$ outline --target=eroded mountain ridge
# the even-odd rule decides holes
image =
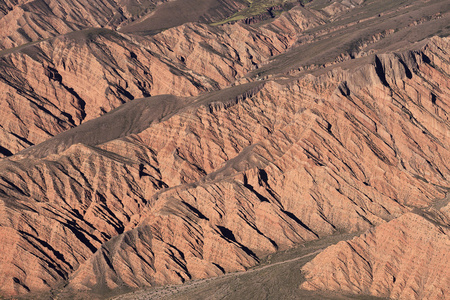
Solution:
[[[43,293],[101,292],[126,287],[135,288],[215,276],[255,266],[263,255],[338,232],[371,231],[353,240],[330,247],[303,268],[307,281],[297,283],[307,289],[325,289],[405,299],[446,299],[450,277],[445,254],[449,250],[449,203],[444,201],[449,185],[449,40],[445,37],[427,38],[413,44],[394,44],[398,50],[382,52],[384,42],[406,34],[415,21],[399,17],[417,14],[413,7],[399,6],[386,15],[398,21],[398,31],[375,27],[372,40],[358,39],[358,48],[322,47],[321,43],[338,38],[351,43],[348,27],[359,33],[367,33],[358,24],[375,20],[382,15],[353,22],[347,18],[364,13],[367,3],[337,4],[321,9],[298,6],[269,23],[251,27],[241,23],[214,27],[192,23],[169,29],[150,37],[99,29],[76,32],[2,53],[2,154],[8,157],[0,161],[1,231],[2,248],[0,284],[4,296]],[[426,17],[416,18],[418,28],[441,27],[449,18],[443,1],[430,1]],[[305,64],[301,59],[313,49],[317,53]],[[432,263],[422,262],[426,250]],[[321,56],[321,51],[328,52],[326,61]],[[409,248],[408,257],[399,250]],[[341,26],[329,28],[334,21]]]

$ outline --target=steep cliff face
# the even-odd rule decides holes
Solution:
[[[445,55],[449,48],[448,39],[432,38],[421,50],[372,56],[370,62],[349,70],[333,69],[317,77],[311,75],[292,80],[258,82],[234,87],[192,98],[154,97],[132,101],[117,110],[89,122],[1,162],[2,239],[7,250],[1,261],[3,294],[8,295],[49,290],[63,280],[69,281],[68,290],[99,290],[183,282],[188,279],[203,278],[242,269],[256,264],[262,255],[338,231],[358,231],[380,225],[381,230],[404,219],[394,219],[415,208],[427,208],[436,198],[444,198],[449,174],[448,123],[449,87],[447,83],[448,62]],[[18,255],[29,258],[20,261],[14,260]],[[443,281],[438,281],[435,287],[442,288]]]

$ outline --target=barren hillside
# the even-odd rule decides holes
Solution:
[[[450,188],[450,41],[448,37],[450,4],[445,1],[315,1],[306,3],[226,2],[203,2],[198,15],[188,11],[174,23],[161,21],[171,9],[184,9],[178,1],[162,3],[143,1],[89,3],[20,1],[0,1],[0,22],[19,24],[0,31],[2,50],[0,56],[0,223],[0,295],[4,297],[41,298],[103,298],[138,289],[141,297],[161,294],[157,287],[217,277],[223,287],[240,278],[263,278],[269,287],[281,284],[288,292],[279,294],[289,298],[346,298],[352,295],[408,299],[448,299],[450,281],[449,194]],[[171,298],[276,297],[272,289],[254,292],[255,284],[232,290],[205,282],[172,292]],[[287,250],[299,255],[277,264],[273,274],[283,274],[282,267],[296,268],[283,283],[274,283],[268,268],[245,275],[221,276],[250,269]],[[305,245],[312,251],[293,251]]]

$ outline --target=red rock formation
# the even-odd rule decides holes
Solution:
[[[441,187],[449,177],[448,148],[445,143],[447,124],[435,111],[437,106],[444,115],[449,102],[444,70],[447,66],[437,69],[434,64],[448,47],[448,40],[435,38],[421,51],[372,57],[374,63],[346,71],[336,69],[318,77],[308,76],[287,83],[265,82],[239,86],[195,98],[181,99],[159,97],[132,101],[118,110],[92,121],[0,163],[1,179],[2,223],[9,254],[1,259],[1,269],[11,270],[2,279],[3,293],[7,296],[29,291],[48,290],[62,280],[68,280],[70,289],[112,289],[123,285],[133,287],[180,282],[193,278],[202,278],[245,268],[255,264],[259,256],[340,230],[355,231],[382,224],[415,207],[427,207],[435,198],[445,196]],[[429,94],[431,78],[440,89],[434,89],[436,101],[432,101]],[[11,259],[18,255],[31,258],[19,262]],[[29,271],[27,267],[30,263],[40,266]],[[417,99],[428,99],[429,103],[418,104]],[[94,134],[82,134],[96,129]]]
[[[221,125],[218,133],[210,134],[214,128],[189,125],[199,119],[205,124],[209,115],[198,111],[196,118],[189,117],[184,121],[176,116],[141,133],[139,137],[144,141],[162,136],[171,136],[178,143],[173,147],[169,141],[163,149],[156,145],[151,147],[158,153],[162,152],[161,159],[170,157],[169,153],[177,153],[173,162],[177,170],[186,170],[186,164],[191,166],[189,173],[181,173],[179,178],[175,173],[160,169],[162,175],[167,174],[171,181],[164,181],[170,186],[201,178],[204,172],[209,174],[203,183],[188,187],[181,186],[158,194],[154,200],[156,211],[161,211],[169,219],[185,218],[189,213],[180,209],[184,203],[195,212],[195,216],[185,219],[186,228],[173,230],[169,232],[187,232],[182,238],[169,238],[177,249],[186,249],[186,245],[177,245],[186,241],[191,245],[198,245],[197,250],[181,260],[185,272],[179,272],[180,280],[190,278],[188,274],[196,274],[192,278],[199,278],[215,272],[212,266],[200,276],[189,262],[192,257],[199,258],[199,250],[204,260],[212,260],[215,265],[223,266],[222,256],[205,251],[204,244],[207,239],[203,232],[213,224],[221,224],[235,241],[254,251],[273,251],[278,247],[285,247],[302,240],[314,238],[310,233],[327,234],[336,230],[359,230],[399,215],[408,208],[402,205],[427,205],[434,197],[444,195],[437,189],[434,195],[427,193],[434,189],[415,177],[407,175],[407,171],[393,171],[399,167],[380,154],[390,150],[376,151],[375,139],[364,146],[369,152],[359,155],[357,149],[353,150],[359,161],[359,171],[364,178],[357,178],[357,173],[348,169],[357,162],[335,160],[321,150],[334,144],[319,132],[325,132],[337,139],[339,130],[349,131],[341,119],[329,133],[327,122],[317,120],[317,113],[309,116],[307,111],[296,108],[294,103],[286,101],[293,98],[293,88],[301,86],[304,93],[312,86],[318,91],[317,83],[331,81],[320,79],[312,83],[304,80],[284,88],[276,84],[268,84],[255,96],[224,111],[220,110],[214,113],[224,117],[228,114],[239,114],[240,118],[231,117],[232,120],[243,120],[232,124],[235,133],[246,129],[244,115],[258,116],[254,112],[245,114],[244,110],[258,108],[267,115],[271,115],[270,120],[278,120],[280,128],[262,119],[257,122],[267,128],[266,137],[241,151],[236,157],[229,159],[223,167],[212,173],[199,158],[213,158],[207,154],[210,147],[205,134],[220,138],[228,123],[219,119],[214,122]],[[94,285],[100,273],[84,270],[92,268],[93,262],[89,261],[75,274],[73,287]],[[359,83],[360,92],[356,87],[351,88],[354,100],[361,91],[367,92],[368,86],[384,86],[377,75],[375,62],[371,70],[376,75],[369,82]],[[322,147],[306,147],[312,137],[326,139]],[[378,178],[377,168],[386,168],[389,186]],[[148,217],[139,226],[148,226],[160,213],[144,213]],[[111,262],[112,266],[124,264],[121,255],[115,254]],[[348,120],[357,136],[369,128],[363,129]],[[276,117],[271,114],[271,101],[279,111],[283,109],[283,113]],[[183,137],[184,132],[191,136],[189,152],[183,152],[188,139]],[[176,124],[184,124],[183,129],[177,128],[176,132],[168,133],[166,129],[171,128]],[[348,172],[341,168],[339,175],[332,170],[340,163],[344,168],[346,163]],[[404,136],[397,133],[390,138],[400,144]],[[117,285],[123,284],[118,275],[114,275],[111,280]],[[152,232],[172,227],[172,220]],[[262,95],[274,95],[275,89],[280,96],[269,100]],[[302,100],[297,105],[307,106],[306,98],[304,94]],[[339,193],[332,193],[333,184],[338,184]],[[297,144],[302,147],[305,154],[295,150]],[[401,159],[403,152],[399,151],[394,159]],[[156,133],[161,125],[166,133]],[[223,144],[219,149],[229,156]],[[233,217],[235,209],[239,209],[238,218]],[[129,253],[129,248],[114,251]],[[198,151],[192,137],[199,141]],[[296,144],[295,137],[299,132],[301,137]],[[219,138],[212,145],[216,146],[223,139]],[[132,272],[128,270],[123,276],[131,276]],[[105,259],[103,255],[101,265],[106,266]],[[403,73],[404,79],[411,83],[409,78]],[[379,161],[376,169],[372,161]],[[363,198],[370,193],[370,201]],[[156,277],[149,276],[143,283]],[[391,61],[394,66],[396,59],[391,57]],[[283,91],[291,96],[284,98]],[[406,125],[410,117],[405,115]],[[361,164],[363,156],[368,159]],[[224,267],[226,271],[237,270]],[[206,224],[199,229],[197,224]],[[261,132],[257,128],[253,127],[255,132]],[[252,234],[256,227],[258,234]],[[334,109],[343,107],[332,105]],[[342,150],[334,150],[335,155]],[[239,196],[233,196],[238,190]],[[446,153],[442,148],[439,153]],[[307,194],[314,202],[308,200]],[[414,199],[409,198],[414,193]],[[308,184],[308,177],[312,177]]]
[[[353,244],[366,247],[361,240],[371,237],[381,241],[374,246],[387,249],[384,233],[397,224],[406,228],[407,239],[398,236],[397,245],[411,245],[412,255],[421,259],[420,267],[426,270],[419,241],[431,232],[441,239],[429,244],[444,251],[449,244],[442,243],[448,236],[445,225],[449,208],[430,207],[436,198],[444,198],[450,174],[448,137],[449,85],[448,38],[432,38],[414,46],[416,50],[369,55],[345,64],[308,75],[280,75],[261,81],[243,77],[253,68],[267,62],[269,57],[293,48],[285,57],[296,57],[298,32],[323,24],[321,12],[298,7],[271,23],[258,28],[237,24],[214,28],[199,24],[187,24],[147,38],[98,29],[74,33],[25,47],[2,57],[0,79],[1,109],[5,117],[0,121],[1,153],[6,156],[28,147],[16,155],[0,160],[0,266],[1,294],[8,296],[49,291],[64,282],[67,291],[101,291],[123,287],[139,287],[180,282],[244,269],[256,264],[262,255],[340,231],[358,231],[380,226]],[[409,288],[414,288],[420,296],[439,297],[440,289],[445,292],[446,269],[442,266],[443,282],[432,274],[424,278],[436,279],[433,289],[415,287],[411,282],[393,289],[388,272],[379,272],[379,282],[373,287],[365,280],[359,286],[336,270],[319,280],[331,280],[336,273],[348,291],[403,297],[414,296]],[[317,284],[315,269],[321,266],[315,261],[310,266],[306,288],[329,288]],[[408,224],[423,224],[424,231],[407,231]],[[407,261],[398,260],[399,274],[404,274]],[[349,260],[349,264],[366,266],[364,260]],[[129,100],[168,92],[175,96],[158,96]],[[374,257],[372,264],[383,264],[383,257]],[[343,255],[358,259],[348,248]],[[432,261],[437,263],[440,253],[436,252]],[[354,267],[349,274],[360,276]]]
[[[159,1],[148,0],[142,1],[137,1],[133,0],[129,1],[85,1],[81,0],[77,1],[28,0],[10,1],[9,0],[0,2],[0,28],[2,28],[0,35],[0,49],[7,49],[15,47],[31,42],[82,29],[94,27],[101,27],[114,28],[121,24],[129,22],[142,16],[155,6]]]
[[[309,290],[322,289],[340,291],[358,294],[367,294],[395,299],[447,299],[450,289],[450,260],[448,256],[450,249],[450,232],[448,227],[450,223],[440,224],[431,219],[422,217],[412,213],[408,213],[385,224],[379,226],[365,234],[350,241],[342,242],[330,247],[305,266],[302,270],[306,273],[306,280],[301,287]]]
[[[278,35],[272,30],[257,31],[241,25],[231,25],[218,30],[201,24],[189,24],[168,30],[148,40],[129,36],[102,29],[94,29],[77,32],[25,47],[20,50],[4,56],[0,62],[0,103],[4,118],[0,119],[3,155],[13,154],[31,145],[38,144],[59,133],[88,120],[95,118],[132,99],[161,94],[170,94],[178,96],[192,96],[204,91],[218,89],[231,84],[236,78],[244,75],[256,65],[274,55],[285,51],[292,43],[292,39],[297,31],[319,24],[315,21],[305,23],[312,18],[305,18],[300,14],[295,21],[276,21],[281,24],[290,24],[289,37]]]

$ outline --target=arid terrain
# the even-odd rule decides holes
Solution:
[[[108,1],[0,0],[0,299],[434,299],[450,299],[450,2],[442,0],[319,0],[305,1],[183,0],[166,1],[120,0]]]

